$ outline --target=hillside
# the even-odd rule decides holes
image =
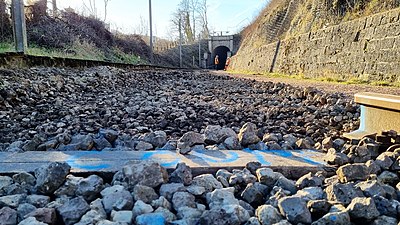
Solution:
[[[283,39],[335,25],[358,18],[389,10],[400,6],[400,1],[396,0],[388,0],[384,1],[372,0],[354,0],[350,1],[342,0],[271,0],[270,2],[252,24],[245,28],[242,32],[242,48],[251,47],[258,47],[264,44],[270,43],[279,39]]]
[[[33,55],[41,55],[107,61],[109,62],[141,64],[150,62],[150,56],[149,37],[133,34],[125,34],[118,32],[111,32],[108,25],[103,21],[93,16],[86,16],[79,14],[70,8],[58,11],[55,17],[52,11],[46,7],[47,0],[36,0],[31,4],[25,6],[25,12],[28,43],[28,48],[27,53]],[[179,48],[176,42],[172,42],[155,37],[154,55],[154,59],[153,63],[166,66],[179,67]],[[9,52],[14,50],[13,45],[11,20],[11,16],[9,10],[10,2],[4,0],[0,0],[0,52]],[[188,68],[197,67],[198,63],[198,43],[182,46],[183,60],[183,67]],[[202,42],[203,51],[207,51],[207,43]],[[193,67],[193,57],[195,64]]]
[[[337,80],[357,80],[357,82],[369,82],[373,81],[386,82],[399,82],[400,60],[400,1],[396,0],[383,1],[371,0],[298,0],[272,0],[252,24],[247,27],[241,32],[242,42],[239,50],[232,60],[230,69],[241,72],[290,74],[297,75],[307,78],[319,78]]]

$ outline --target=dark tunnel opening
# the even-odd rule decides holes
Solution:
[[[213,63],[216,56],[217,54],[219,57],[219,63],[217,67],[218,70],[220,70],[224,69],[227,58],[228,56],[228,52],[231,50],[228,47],[224,46],[220,46],[216,48],[215,48],[213,52]]]

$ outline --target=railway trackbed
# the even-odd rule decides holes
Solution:
[[[302,88],[282,83],[262,82],[212,74],[205,71],[174,70],[142,66],[132,70],[121,67],[66,62],[54,62],[50,59],[18,59],[29,63],[22,68],[17,68],[16,57],[7,61],[8,69],[0,69],[0,174],[0,221],[6,224],[102,224],[202,224],[257,224],[271,220],[280,224],[333,224],[359,224],[361,220],[376,224],[397,224],[399,203],[400,137],[395,131],[378,131],[399,125],[392,120],[398,120],[397,97],[364,93],[359,95],[354,102],[341,93],[329,93],[313,88]],[[382,110],[389,111],[387,118],[380,118],[377,123],[366,123],[381,114]],[[345,139],[342,135],[358,128],[358,132]],[[39,64],[47,62],[49,67]]]

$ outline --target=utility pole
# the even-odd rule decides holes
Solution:
[[[12,0],[12,13],[13,27],[13,31],[15,47],[16,52],[21,53],[25,53],[27,48],[27,42],[26,27],[24,9],[24,5],[23,0]]]
[[[151,0],[149,0],[149,14],[150,30],[150,63],[153,63],[154,59],[153,48],[153,39],[152,22],[152,9]]]
[[[56,18],[57,16],[57,5],[56,1],[58,0],[52,0],[53,14],[53,18]]]
[[[201,36],[199,33],[198,38],[199,45],[198,48],[199,46],[198,52],[199,68],[201,68]]]
[[[180,68],[184,67],[183,66],[182,57],[182,27],[181,29],[182,21],[181,16],[180,14],[179,23],[179,37],[180,35],[179,40],[179,52],[180,64]]]
[[[97,20],[97,12],[95,0],[93,1],[94,15]]]

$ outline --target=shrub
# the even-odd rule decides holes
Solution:
[[[10,16],[7,9],[8,7],[8,6],[5,1],[6,0],[0,0],[0,40],[1,42],[8,41],[12,38],[12,30]]]

